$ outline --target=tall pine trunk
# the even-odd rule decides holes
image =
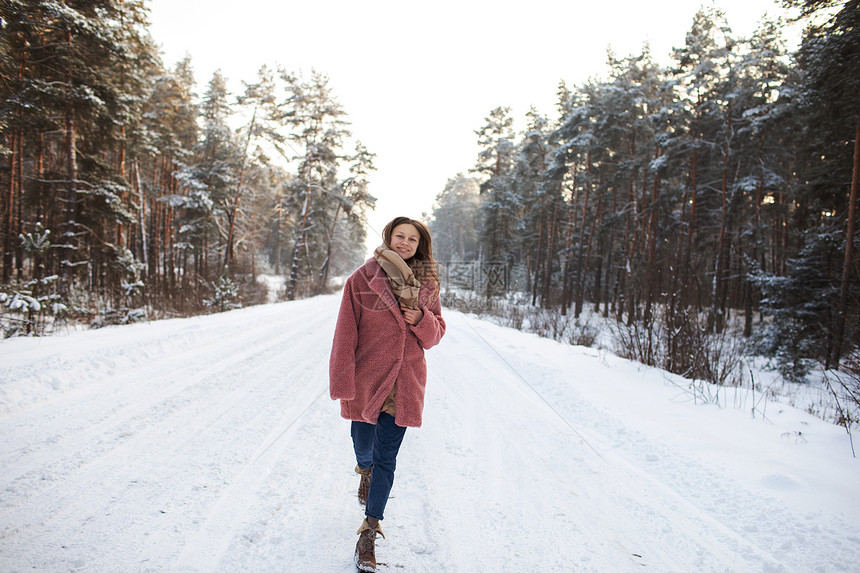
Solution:
[[[307,219],[310,208],[311,186],[310,182],[308,182],[305,199],[303,207],[301,219],[294,246],[290,274],[287,291],[287,300],[295,300],[296,296],[296,286],[297,286],[301,256],[304,246],[307,229],[306,230]]]
[[[61,264],[63,270],[61,276],[61,291],[68,293],[73,287],[73,262],[77,241],[76,237],[77,231],[76,214],[77,199],[76,195],[77,171],[76,142],[76,129],[74,115],[74,105],[71,73],[67,71],[66,82],[65,123],[66,187],[64,228],[61,253]],[[71,45],[71,34],[70,31],[67,35],[67,40]]]
[[[531,298],[531,305],[537,305],[538,288],[540,281],[540,269],[542,268],[544,251],[542,247],[544,234],[544,216],[546,209],[544,201],[539,217],[538,241],[534,257],[530,258],[529,262],[534,264],[533,273],[533,278],[531,282],[532,295]]]
[[[757,152],[757,161],[759,169],[753,208],[753,220],[751,232],[752,246],[752,253],[751,260],[761,265],[761,270],[765,270],[765,259],[764,254],[760,252],[760,240],[761,208],[763,200],[765,181],[764,165],[762,158],[762,144],[760,140]],[[744,312],[745,316],[743,334],[744,338],[752,335],[753,315],[754,302],[753,301],[754,291],[749,277],[744,276]]]
[[[589,232],[586,238],[585,233],[588,212],[588,208],[591,192],[591,150],[586,154],[585,190],[580,228],[581,237],[578,245],[577,264],[577,269],[578,275],[576,287],[574,316],[578,318],[581,314],[583,307],[584,295],[589,269],[589,263],[591,255],[592,240],[594,232],[597,216],[593,217]],[[585,239],[585,245],[583,245],[583,239]]]
[[[18,141],[20,137],[20,130],[14,130],[9,138],[11,151],[10,156],[9,182],[4,203],[3,240],[3,270],[2,275],[3,283],[10,283],[13,264],[12,256],[13,250],[12,241],[14,225],[15,199],[15,193],[17,184],[16,177],[17,172],[16,168],[17,158],[19,151]]]
[[[137,258],[143,262],[144,268],[144,273],[148,275],[149,265],[149,260],[147,242],[145,210],[145,194],[142,185],[139,166],[138,162],[134,162],[133,171],[134,169],[135,185],[137,192],[137,206],[138,210],[137,215],[138,222],[137,226],[138,232],[138,240],[137,244],[138,248]]]
[[[850,277],[857,264],[854,258],[854,250],[853,246],[856,223],[856,215],[858,191],[858,184],[860,184],[860,107],[858,107],[858,116],[855,131],[852,178],[849,199],[849,207],[846,234],[846,242],[840,287],[839,305],[836,316],[835,332],[831,367],[838,368],[842,355],[844,344],[846,317],[848,313],[848,297],[850,282]]]
[[[728,167],[730,155],[730,147],[732,123],[731,118],[731,105],[728,109],[726,142],[723,155],[721,185],[720,228],[719,232],[712,290],[711,313],[707,331],[720,333],[723,329],[725,317],[726,274],[728,251],[726,240],[728,221]]]
[[[225,248],[223,264],[225,269],[234,257],[235,221],[241,197],[245,169],[246,167],[248,150],[255,126],[257,111],[257,106],[255,105],[249,126],[244,148],[239,172],[237,185],[233,203],[230,208],[228,215],[229,226],[227,240]]]
[[[654,295],[660,275],[656,259],[656,237],[658,229],[658,213],[657,204],[659,197],[659,188],[660,178],[656,167],[654,173],[654,177],[648,221],[647,242],[647,260],[645,294],[645,308],[643,316],[643,322],[650,325]],[[660,150],[659,146],[655,146],[655,164],[660,155]]]
[[[556,232],[557,217],[558,205],[557,201],[553,200],[552,211],[551,216],[548,209],[547,214],[550,218],[547,225],[547,244],[545,260],[544,261],[545,267],[543,283],[543,292],[542,297],[544,307],[551,307],[551,282],[552,268],[554,257],[554,239]]]
[[[572,274],[572,237],[573,223],[575,216],[574,199],[573,191],[568,206],[568,210],[566,222],[566,232],[564,253],[563,276],[562,309],[562,313],[564,316],[572,303],[573,297]]]
[[[694,237],[696,230],[697,182],[698,172],[698,149],[693,149],[690,172],[690,195],[689,200],[690,208],[687,224],[685,253],[682,265],[679,270],[681,274],[682,306],[694,306],[697,313],[699,309],[698,297],[694,291],[696,279],[694,275],[693,252]]]
[[[320,289],[324,289],[328,283],[329,274],[333,249],[334,236],[339,215],[342,209],[342,205],[338,204],[336,211],[333,217],[327,234],[326,255],[325,259],[319,273],[319,285]]]
[[[19,138],[19,149],[17,161],[17,182],[15,226],[14,236],[19,237],[23,235],[24,213],[24,190],[23,186],[24,178],[23,160],[24,144],[23,129]],[[15,241],[15,267],[18,281],[24,281],[24,256],[22,241]]]

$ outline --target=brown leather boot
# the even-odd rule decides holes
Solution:
[[[356,546],[355,555],[355,561],[358,570],[364,572],[376,572],[375,543],[377,533],[385,538],[377,519],[366,517],[358,531],[359,539]]]
[[[355,472],[361,476],[358,492],[358,500],[361,506],[366,506],[369,491],[372,468],[363,469],[356,465]]]

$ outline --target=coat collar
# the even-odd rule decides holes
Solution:
[[[399,305],[394,295],[387,275],[375,258],[371,257],[364,265],[365,274],[367,279],[368,285],[373,292],[379,296],[381,303],[387,307],[399,320],[405,322],[400,311]]]

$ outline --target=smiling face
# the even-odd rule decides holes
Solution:
[[[394,227],[391,233],[390,247],[400,255],[405,261],[414,256],[418,248],[420,241],[420,234],[417,228],[413,224],[405,223]]]

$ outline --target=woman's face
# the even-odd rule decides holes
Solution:
[[[420,235],[418,229],[413,225],[408,223],[404,223],[397,226],[392,230],[391,237],[391,248],[399,254],[404,260],[408,260],[416,253],[420,240]]]

